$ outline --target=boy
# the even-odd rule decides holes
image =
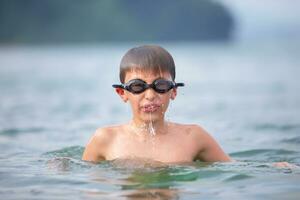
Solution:
[[[185,125],[166,121],[164,117],[170,101],[175,99],[177,94],[177,88],[184,85],[183,83],[175,83],[175,65],[172,57],[166,50],[161,47],[152,45],[148,45],[130,49],[124,56],[121,61],[120,68],[120,80],[122,84],[113,86],[116,92],[124,102],[129,102],[131,106],[133,116],[131,121],[126,124],[102,128],[99,128],[86,146],[82,159],[87,161],[98,162],[102,160],[127,159],[131,159],[140,158],[167,163],[171,163],[190,162],[195,160],[199,160],[208,162],[223,161],[231,161],[231,158],[224,152],[213,138],[203,129],[197,125]]]

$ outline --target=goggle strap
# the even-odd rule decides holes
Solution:
[[[115,88],[120,88],[125,89],[123,85],[117,84],[113,84],[112,87]]]
[[[184,85],[184,83],[175,83],[175,87],[183,87]]]

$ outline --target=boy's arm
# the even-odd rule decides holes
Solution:
[[[99,162],[97,161],[105,160],[104,151],[107,141],[105,141],[105,139],[104,134],[105,136],[105,131],[98,129],[94,135],[92,137],[86,146],[82,157],[82,160],[94,162]]]
[[[203,145],[197,156],[197,159],[207,162],[213,162],[220,161],[222,162],[235,161],[232,159],[225,153],[214,139],[214,138],[210,136],[207,132],[198,126],[196,127],[197,131],[200,135],[200,139],[199,140],[203,142],[201,146]],[[294,164],[286,162],[276,162],[271,165],[278,168],[282,168],[299,169],[300,167]]]
[[[198,130],[196,131],[198,132],[200,136],[201,148],[197,156],[197,160],[198,159],[205,162],[224,162],[233,161],[222,149],[212,136],[200,127],[197,127]]]

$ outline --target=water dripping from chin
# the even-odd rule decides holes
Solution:
[[[155,136],[156,134],[155,127],[154,129],[152,117],[152,113],[150,113],[150,123],[148,125],[148,132],[152,135],[150,136]]]

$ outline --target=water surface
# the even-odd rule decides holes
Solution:
[[[197,44],[168,44],[163,45],[173,54],[177,67],[177,81],[186,83],[186,87],[180,89],[176,100],[170,106],[166,118],[175,122],[200,124],[214,136],[221,145],[237,162],[231,163],[205,163],[199,162],[175,164],[165,164],[128,160],[105,161],[99,164],[88,163],[81,160],[83,148],[97,127],[112,124],[123,123],[131,118],[130,108],[120,100],[111,87],[112,83],[118,83],[118,65],[122,55],[133,44],[88,46],[34,47],[0,47],[0,191],[1,199],[155,199],[198,199],[202,198],[215,199],[297,199],[300,194],[300,169],[276,168],[272,164],[279,161],[286,161],[299,166],[300,122],[299,70],[300,63],[298,46],[294,44],[268,45],[239,45],[217,44],[213,45]]]

